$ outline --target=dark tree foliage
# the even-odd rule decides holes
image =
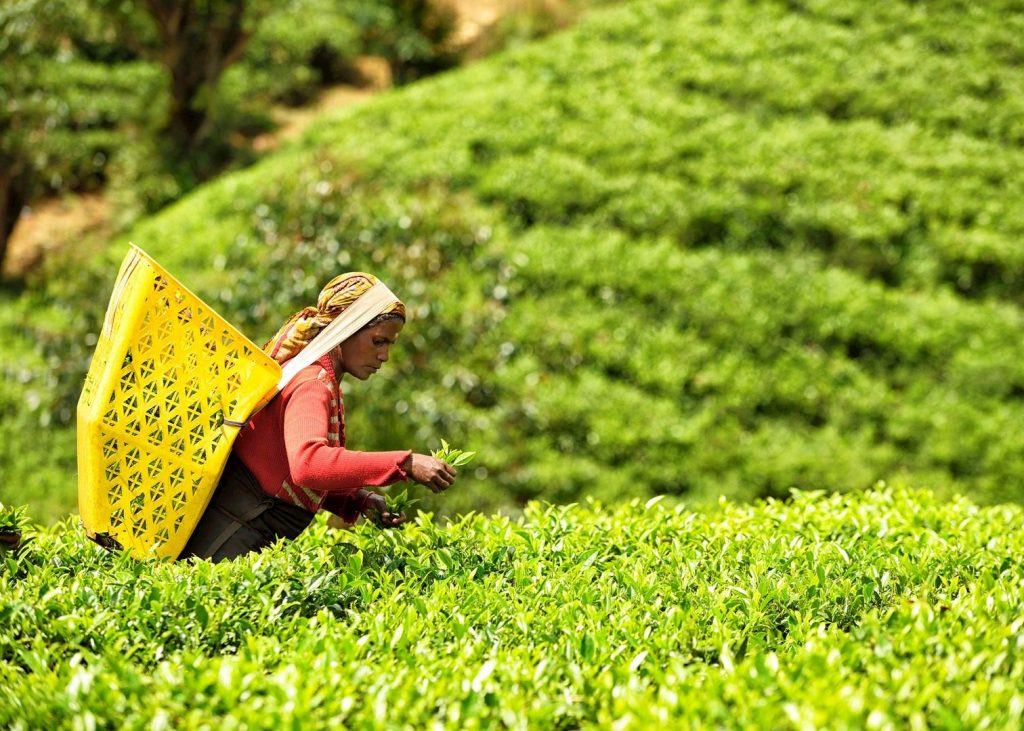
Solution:
[[[216,172],[220,162],[216,151],[219,141],[214,136],[214,122],[219,100],[218,85],[226,70],[240,60],[259,23],[275,6],[267,0],[93,0],[92,6],[114,29],[120,42],[142,58],[158,64],[167,75],[169,98],[166,117],[159,131],[168,160],[184,161],[192,178],[201,180]]]
[[[399,84],[455,64],[458,56],[448,47],[454,16],[428,0],[143,0],[3,0],[0,9],[0,264],[21,211],[41,195],[98,189],[111,180],[130,193],[127,199],[141,211],[155,211],[205,180],[253,159],[253,151],[237,142],[273,124],[261,109],[274,102],[307,100],[324,81],[337,78],[347,61],[364,52],[386,57]]]
[[[0,263],[6,254],[7,243],[24,206],[45,193],[89,190],[105,183],[106,163],[119,145],[119,129],[130,124],[143,125],[148,114],[147,103],[155,78],[146,65],[124,57],[116,63],[95,60],[77,50],[75,42],[83,33],[78,10],[64,0],[18,0],[0,4],[0,195]]]
[[[451,44],[456,22],[455,13],[450,7],[432,0],[365,0],[353,4],[352,12],[363,32],[364,44],[368,51],[387,58],[395,83],[403,84],[457,65],[460,59],[459,51]]]
[[[32,81],[37,75],[40,55],[52,53],[54,39],[48,37],[32,11],[44,3],[25,1],[0,6],[0,57],[4,71],[0,76],[0,263],[6,254],[7,243],[21,210],[31,194],[37,178],[37,171],[32,149],[39,141],[50,117],[45,104]]]
[[[241,2],[222,0],[92,0],[84,5],[60,0],[14,0],[0,5],[0,210],[0,263],[6,255],[7,244],[24,207],[41,195],[86,190],[105,184],[110,160],[134,140],[162,159],[147,161],[148,167],[169,171],[178,181],[167,194],[152,197],[162,203],[216,172],[230,155],[212,133],[218,98],[217,85],[225,70],[241,57],[257,23],[273,5],[265,0]]]

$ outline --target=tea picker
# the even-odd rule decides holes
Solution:
[[[364,381],[383,366],[405,322],[405,307],[383,282],[359,271],[334,278],[321,292],[316,305],[299,310],[261,350],[134,244],[121,266],[78,406],[79,505],[85,533],[103,546],[126,549],[134,556],[229,558],[299,534],[320,508],[335,512],[350,523],[367,514],[386,526],[401,524],[405,516],[388,514],[383,497],[368,489],[410,479],[440,493],[455,481],[455,469],[440,459],[411,451],[363,452],[347,449],[341,379],[345,374]]]

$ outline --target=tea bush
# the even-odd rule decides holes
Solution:
[[[797,493],[786,502],[731,503],[699,511],[661,501],[554,506],[531,503],[520,517],[468,515],[444,527],[423,517],[400,532],[365,527],[337,534],[317,524],[294,542],[223,564],[138,562],[100,550],[69,522],[40,533],[16,556],[0,557],[0,726],[7,728],[410,728],[649,728],[653,725],[731,728],[1016,728],[1024,720],[1021,507],[979,507],[962,499],[940,505],[929,492],[881,487],[851,496]]]
[[[671,493],[693,498],[783,496],[791,486],[850,490],[893,477],[986,502],[1024,498],[1024,458],[1016,436],[1024,416],[1021,326],[1024,215],[1021,138],[1020,15],[997,3],[964,11],[958,3],[851,3],[840,9],[818,2],[691,2],[656,0],[593,13],[567,32],[388,94],[324,120],[303,139],[250,170],[216,181],[174,207],[137,225],[128,235],[259,343],[340,270],[373,270],[407,301],[412,316],[390,365],[369,384],[345,384],[351,446],[366,449],[435,446],[438,434],[482,455],[447,496],[423,501],[436,514],[594,495],[603,499]],[[12,341],[42,348],[15,368],[3,430],[25,435],[47,418],[52,429],[37,449],[22,435],[13,479],[0,486],[7,502],[26,485],[73,503],[73,479],[54,480],[44,465],[72,463],[69,420],[124,242],[116,241],[105,259],[65,269],[40,291],[5,300],[21,314],[2,324]]]

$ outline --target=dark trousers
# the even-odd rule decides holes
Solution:
[[[311,523],[314,514],[303,508],[283,501],[265,493],[253,475],[237,456],[232,454],[210,502],[178,560],[194,557],[209,559],[216,562],[260,550],[283,538],[294,539]]]

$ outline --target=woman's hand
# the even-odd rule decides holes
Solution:
[[[432,492],[437,493],[443,492],[453,484],[457,474],[455,469],[444,461],[428,455],[413,453],[401,465],[402,469],[415,481],[429,488]]]
[[[397,514],[390,513],[387,508],[387,505],[384,497],[378,493],[370,492],[361,511],[362,515],[379,527],[384,528],[397,527],[403,524],[406,520],[406,516],[404,512]]]

